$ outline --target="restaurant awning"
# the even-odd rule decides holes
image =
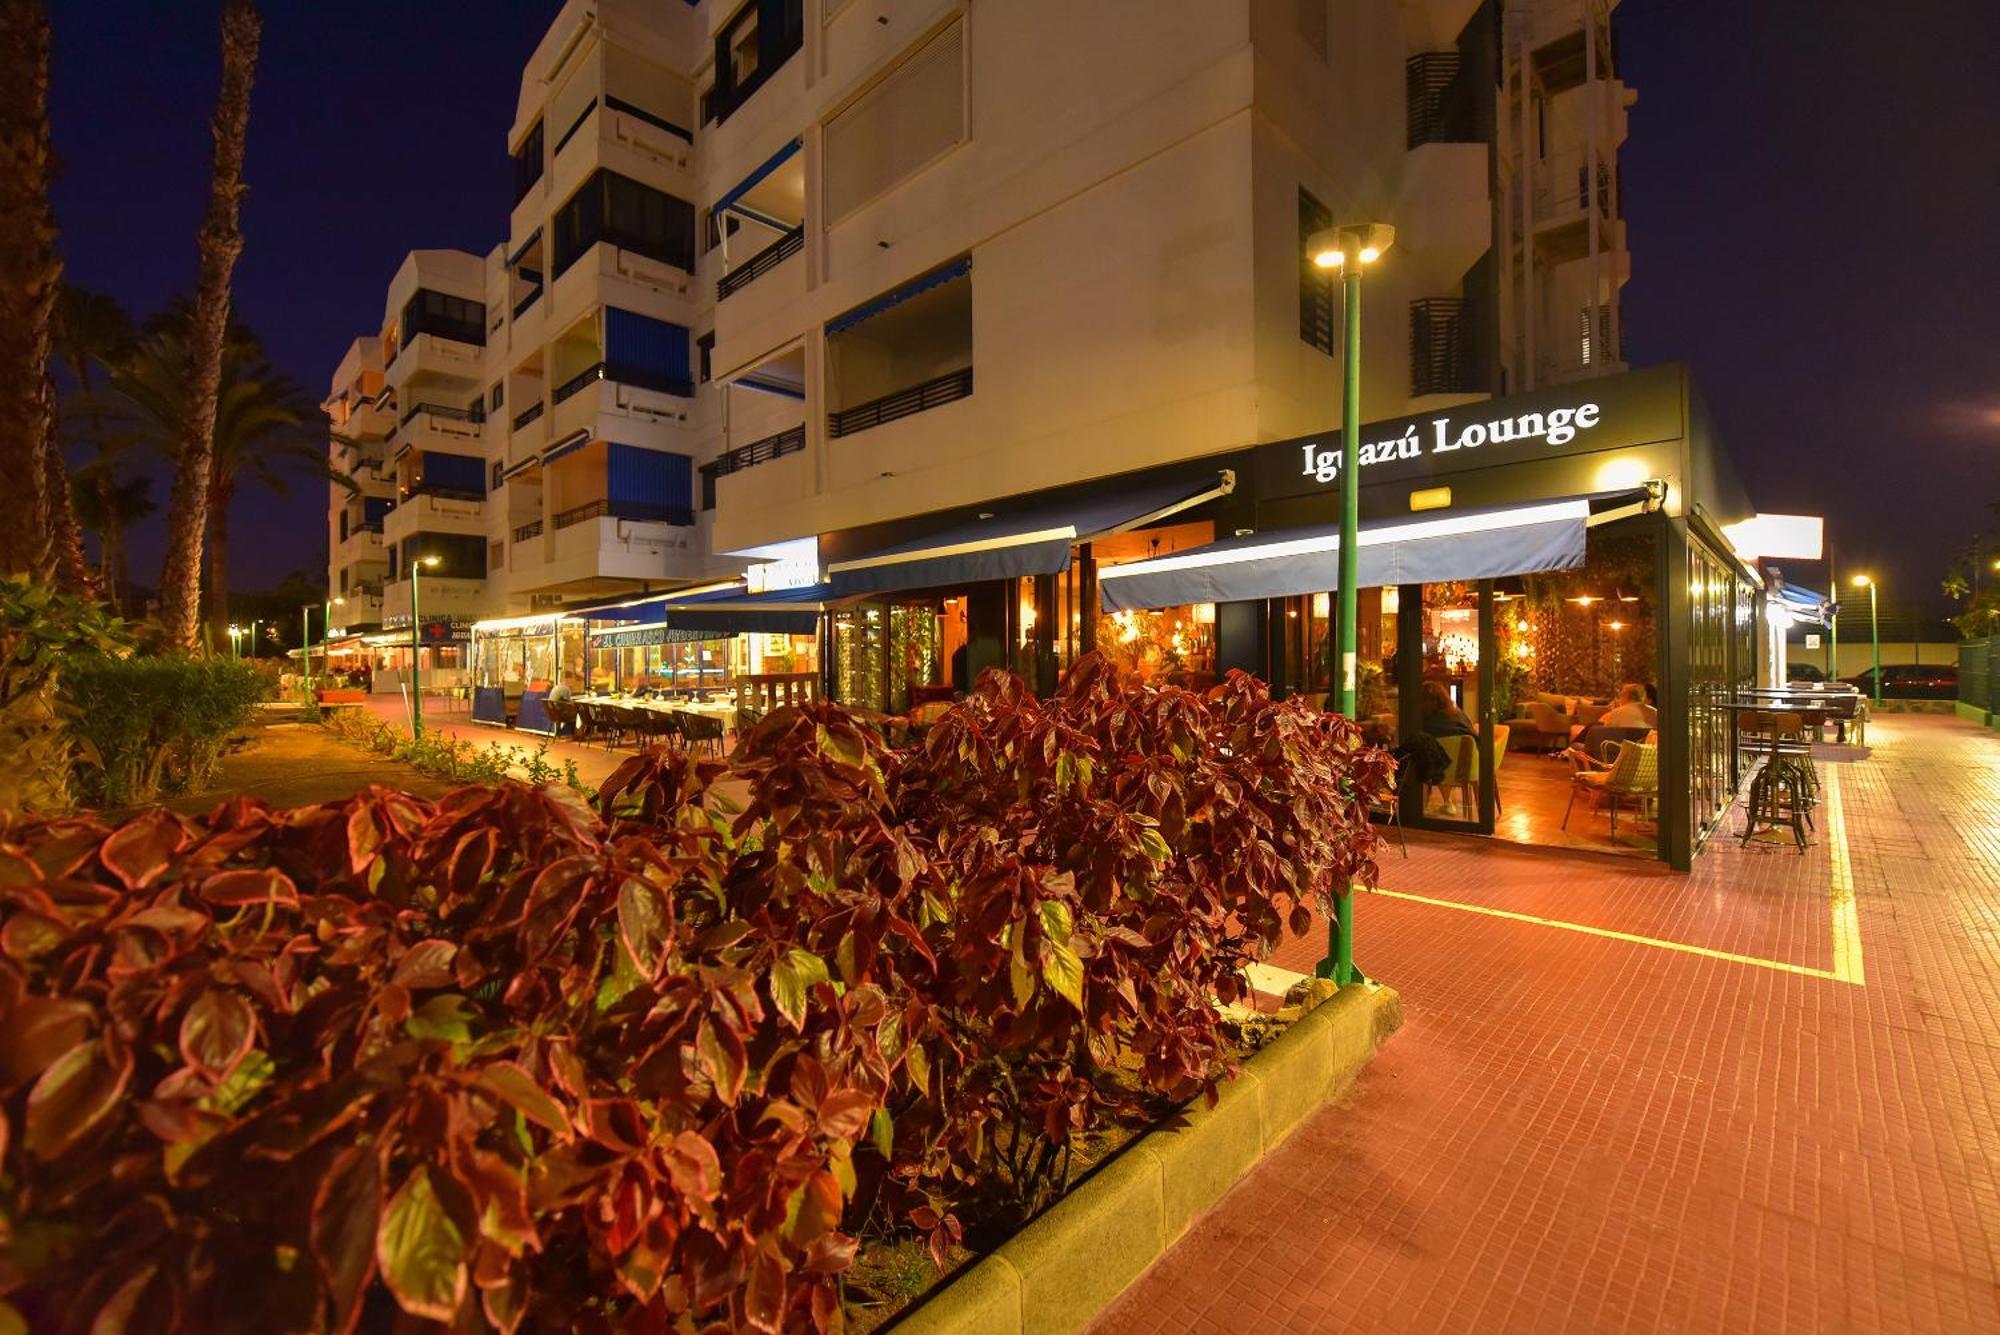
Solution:
[[[1827,597],[1803,586],[1786,582],[1778,590],[1778,604],[1788,613],[1794,623],[1826,625],[1833,605]]]
[[[1073,543],[1144,526],[1233,491],[1234,472],[1223,470],[1197,478],[1135,487],[1117,493],[988,515],[950,529],[827,566],[834,595],[844,597],[1058,573],[1068,567]]]
[[[1373,520],[1360,525],[1357,550],[1360,587],[1475,580],[1573,568],[1584,564],[1586,527],[1639,512],[1651,493],[1639,490],[1595,496],[1579,496],[1525,505]],[[1098,569],[1099,590],[1104,610],[1113,612],[1184,605],[1310,595],[1338,587],[1339,529],[1336,524],[1278,530],[1229,539],[1172,555]]]
[[[581,614],[604,624],[592,627],[590,634],[598,639],[616,634],[624,627],[647,625],[674,632],[654,642],[673,642],[696,638],[719,638],[740,634],[814,634],[820,614],[834,596],[831,586],[824,584],[754,593],[741,583],[721,587],[707,586],[646,600],[588,610]]]

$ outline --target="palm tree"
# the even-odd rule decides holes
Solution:
[[[50,447],[50,406],[45,389],[52,319],[62,264],[54,248],[56,232],[47,194],[51,160],[47,104],[50,34],[41,0],[0,0],[0,312],[0,479],[0,572],[47,576],[49,563],[45,456]]]
[[[323,442],[313,433],[319,412],[304,388],[272,367],[254,334],[238,324],[227,332],[218,380],[206,504],[206,584],[202,610],[216,644],[228,621],[229,520],[232,503],[244,482],[256,482],[279,491],[287,490],[287,476],[303,475],[354,485],[351,478],[330,468]],[[150,321],[125,358],[113,367],[106,405],[115,439],[152,448],[172,457],[183,445],[194,410],[187,370],[192,312],[184,302]]]
[[[64,409],[72,434],[79,418],[85,428],[80,437],[93,447],[93,459],[76,472],[76,481],[82,489],[75,504],[79,520],[99,536],[98,579],[106,586],[113,602],[122,607],[125,599],[124,532],[136,498],[143,498],[147,488],[143,479],[120,479],[117,442],[105,432],[97,393],[96,371],[115,362],[129,348],[135,336],[132,318],[112,296],[66,283],[57,301],[52,353],[68,370],[77,390]],[[153,508],[148,498],[140,515]]]
[[[222,76],[212,127],[215,143],[209,204],[198,239],[198,281],[187,343],[187,405],[170,504],[168,543],[161,588],[162,631],[169,646],[192,650],[198,645],[203,541],[211,523],[208,508],[213,488],[213,452],[234,266],[244,244],[239,224],[243,166],[251,92],[262,26],[252,0],[224,0],[222,23]]]

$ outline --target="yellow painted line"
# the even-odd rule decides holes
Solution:
[[[1831,867],[1830,906],[1833,949],[1833,978],[1857,985],[1866,985],[1851,861],[1846,831],[1838,765],[1827,765],[1824,788],[1826,793],[1825,817]]]

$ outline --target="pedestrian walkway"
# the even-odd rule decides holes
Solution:
[[[531,756],[546,740],[549,760],[559,766],[566,762],[575,762],[580,780],[591,788],[599,787],[634,752],[585,743],[553,738],[472,721],[467,704],[433,699],[427,697],[424,706],[425,730],[466,741],[481,749],[496,742]],[[411,720],[407,702],[400,694],[376,694],[369,696],[365,707],[383,721],[408,729]]]
[[[1172,1332],[2000,1332],[2000,737],[1949,717],[1878,716],[1865,759],[1827,765],[1817,841],[1807,854],[1720,837],[1690,876],[1613,858],[1539,853],[1483,841],[1413,835],[1407,862],[1391,851],[1356,916],[1359,963],[1402,993],[1408,1021],[1341,1104],[1324,1109],[1232,1191],[1097,1323],[1102,1335]],[[1305,940],[1281,950],[1276,965],[1307,971],[1320,950]]]

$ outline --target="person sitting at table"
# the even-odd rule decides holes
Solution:
[[[565,674],[557,680],[548,692],[546,697],[547,701],[553,703],[570,701],[573,697],[574,693],[570,683],[571,679],[569,675]]]
[[[1476,735],[1470,719],[1453,701],[1442,683],[1434,681],[1424,681],[1422,689],[1423,726],[1425,732],[1435,738]]]
[[[1657,711],[1647,705],[1645,687],[1636,683],[1628,683],[1621,687],[1614,705],[1598,721],[1599,726],[1610,728],[1634,728],[1647,729],[1657,726]]]

